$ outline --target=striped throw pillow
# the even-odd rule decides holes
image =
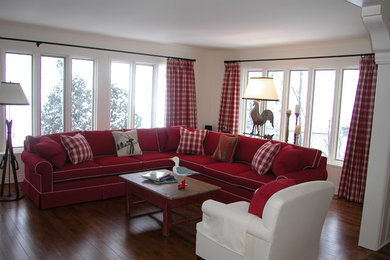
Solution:
[[[93,158],[93,154],[90,145],[82,134],[78,133],[77,135],[71,136],[62,135],[60,136],[61,142],[67,152],[68,155],[72,164],[77,164],[86,161],[91,161]]]
[[[263,175],[267,173],[271,167],[272,164],[274,159],[280,150],[280,144],[278,143],[273,144],[271,143],[273,142],[269,141],[268,142],[262,145],[257,151],[254,156],[252,160],[251,166],[252,170],[256,171],[258,174]]]

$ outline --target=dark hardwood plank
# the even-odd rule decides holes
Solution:
[[[148,259],[155,260],[196,259],[195,250],[196,223],[187,223],[172,227],[169,238],[162,236],[162,213],[132,218],[126,214],[125,203],[125,197],[113,199],[86,203],[46,210],[38,210],[28,198],[15,202],[0,203],[0,259],[7,259]],[[332,202],[324,226],[321,238],[319,260],[338,259],[366,259],[371,260],[390,259],[390,244],[377,252],[358,247],[358,240],[362,206],[335,198]],[[180,214],[193,217],[201,214],[200,204],[177,209]],[[149,204],[145,203],[135,206],[132,210],[135,215],[156,211],[154,207]],[[173,213],[174,220],[179,220],[180,216]]]

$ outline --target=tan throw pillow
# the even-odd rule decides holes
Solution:
[[[140,155],[143,153],[142,152],[140,148],[138,140],[137,131],[135,130],[131,130],[126,132],[122,131],[113,131],[112,134],[114,138],[116,147],[117,155],[119,157],[132,156],[136,155]]]

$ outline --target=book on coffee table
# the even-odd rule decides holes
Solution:
[[[151,180],[155,182],[164,183],[176,182],[176,180],[174,176],[171,171],[162,169],[163,170],[157,170],[149,171],[142,175],[145,178]]]

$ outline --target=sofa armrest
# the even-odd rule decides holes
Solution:
[[[327,172],[326,168],[317,168],[315,169],[308,169],[301,171],[288,173],[281,175],[278,176],[277,179],[285,178],[286,179],[293,179],[300,183],[311,181],[322,180],[327,180],[328,175]]]
[[[21,158],[24,164],[25,172],[25,177],[38,191],[43,192],[48,192],[52,191],[53,177],[53,168],[50,162],[45,159],[41,157],[37,154],[24,150],[21,155]]]

